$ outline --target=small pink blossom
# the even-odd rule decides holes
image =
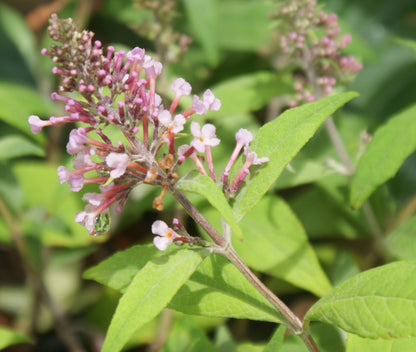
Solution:
[[[79,129],[73,129],[70,133],[69,140],[67,144],[66,149],[69,154],[75,154],[85,149],[84,144],[87,143],[88,139],[85,135],[85,132],[81,128]]]
[[[171,113],[167,110],[163,110],[158,116],[158,118],[159,122],[171,132],[175,134],[183,130],[186,119],[180,114],[176,115],[173,119]]]
[[[216,136],[215,132],[216,130],[215,126],[211,124],[205,124],[201,129],[198,122],[191,122],[191,132],[194,138],[191,142],[191,146],[192,146],[199,152],[203,153],[205,150],[205,146],[213,147],[219,145],[220,141]]]
[[[235,136],[237,144],[242,145],[247,145],[252,141],[253,137],[252,133],[245,129],[241,128],[242,129],[239,129]]]
[[[123,175],[125,172],[130,159],[128,155],[124,153],[111,153],[105,159],[106,163],[109,167],[114,169],[110,172],[110,176],[113,178],[117,178]]]
[[[105,199],[102,194],[98,193],[85,193],[82,198],[83,201],[87,201],[90,204],[95,207],[98,207],[103,204],[103,203]]]
[[[199,100],[198,96],[194,95],[193,97],[192,108],[195,112],[197,114],[201,115],[206,114],[208,110],[212,110],[216,111],[220,109],[221,105],[220,100],[216,98],[215,97],[211,90],[207,89],[204,93],[203,95],[203,99]]]
[[[246,161],[245,164],[247,167],[248,169],[248,166],[253,165],[259,165],[261,164],[269,161],[269,158],[267,157],[257,158],[257,154],[253,151],[252,152],[248,146],[245,146],[244,149],[244,153],[246,157]]]
[[[35,134],[40,133],[43,127],[51,125],[50,121],[45,121],[40,119],[39,116],[34,115],[30,115],[28,118],[28,120],[30,127],[32,133]]]
[[[144,68],[146,73],[149,78],[154,78],[160,75],[162,69],[162,65],[161,63],[150,58],[150,56],[145,55],[143,64],[143,68]]]
[[[75,217],[75,222],[76,222],[84,226],[91,235],[95,232],[95,219],[97,214],[95,212],[96,210],[97,209],[89,204],[87,204],[84,210],[77,213]]]
[[[145,50],[141,48],[137,47],[135,47],[126,54],[126,56],[129,60],[130,58],[133,59],[135,61],[140,62],[142,61],[145,55]]]
[[[59,166],[57,169],[58,177],[60,181],[61,184],[67,181],[70,185],[70,189],[75,192],[77,192],[81,190],[85,181],[85,180],[82,174],[77,174],[68,170],[67,168],[63,166]]]
[[[91,160],[90,155],[83,152],[79,152],[75,157],[73,161],[73,167],[78,170],[81,169],[89,168],[97,166],[96,165],[96,163]]]
[[[171,87],[173,91],[174,91],[176,96],[186,96],[190,94],[192,89],[191,85],[182,78],[178,78],[172,83]]]
[[[153,240],[154,245],[160,250],[163,251],[167,249],[167,248],[176,238],[180,237],[173,229],[169,228],[167,224],[164,221],[158,220],[152,224],[152,233],[156,235],[157,235]]]

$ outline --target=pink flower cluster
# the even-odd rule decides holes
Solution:
[[[341,36],[337,14],[328,15],[316,7],[316,0],[285,0],[279,3],[279,12],[271,16],[284,20],[286,27],[281,31],[285,34],[280,36],[280,46],[283,53],[288,57],[295,60],[305,74],[297,74],[295,87],[297,95],[290,105],[294,106],[301,102],[310,101],[330,94],[337,80],[344,80],[362,69],[362,65],[352,56],[346,56],[341,53],[351,41],[351,34]]]
[[[50,56],[56,65],[51,71],[61,77],[60,92],[77,92],[79,99],[55,93],[51,95],[52,100],[59,100],[65,104],[66,115],[43,120],[33,114],[28,119],[32,133],[39,133],[43,127],[72,122],[83,123],[86,127],[77,127],[71,131],[66,148],[68,153],[74,155],[72,171],[63,166],[58,166],[58,176],[61,183],[68,182],[72,191],[80,191],[84,184],[94,183],[99,185],[100,193],[85,193],[82,199],[88,203],[84,210],[76,214],[75,221],[85,226],[90,234],[95,235],[107,231],[108,209],[112,204],[116,204],[116,211],[120,211],[130,192],[137,185],[145,183],[161,186],[163,192],[153,201],[153,208],[163,210],[163,196],[168,191],[173,191],[178,176],[177,169],[187,158],[193,160],[198,170],[205,175],[204,158],[207,162],[210,177],[216,182],[211,149],[220,143],[214,125],[206,124],[202,126],[197,122],[190,123],[190,131],[193,138],[188,145],[177,145],[175,135],[183,130],[191,116],[204,114],[209,110],[218,110],[222,104],[209,89],[205,91],[202,99],[194,95],[189,109],[180,113],[175,112],[181,97],[191,94],[191,85],[182,78],[177,79],[170,85],[175,94],[169,108],[165,108],[160,97],[156,92],[156,78],[161,73],[162,65],[145,54],[145,50],[137,47],[127,53],[108,47],[105,55],[101,47],[101,42],[92,41],[93,33],[85,31],[78,33],[71,19],[60,20],[54,15],[50,18],[49,35],[61,45],[52,45],[50,50],[43,49],[42,54]],[[237,134],[237,145],[221,178],[224,189],[229,194],[235,193],[241,185],[251,165],[267,161],[265,157],[259,159],[247,146],[253,137],[247,130],[240,130]],[[155,245],[162,250],[175,240],[189,243],[186,238],[178,235],[160,222],[156,222],[151,229],[156,234]],[[247,159],[242,169],[232,183],[228,185],[228,173],[243,146]],[[113,142],[106,131],[114,127],[122,132],[125,140]]]

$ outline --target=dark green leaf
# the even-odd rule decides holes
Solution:
[[[376,188],[394,176],[407,157],[416,149],[416,105],[414,105],[404,111],[393,117],[384,125],[377,130],[374,135],[365,152],[360,158],[351,186],[351,192],[350,203],[352,207],[359,208],[363,203],[373,192]]]
[[[264,352],[280,352],[283,345],[284,336],[286,329],[285,325],[280,325],[276,330],[270,340],[265,347],[263,351]]]

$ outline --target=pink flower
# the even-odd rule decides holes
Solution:
[[[30,127],[32,133],[35,134],[39,133],[42,129],[43,127],[51,125],[52,124],[48,121],[41,120],[38,116],[34,115],[30,115],[28,118],[28,120]]]
[[[63,166],[59,166],[57,169],[58,177],[60,181],[61,184],[67,181],[70,185],[70,189],[75,192],[77,192],[81,190],[85,181],[85,180],[82,174],[77,174],[68,170],[67,168]]]
[[[114,169],[110,172],[110,176],[113,178],[117,178],[121,176],[125,173],[127,166],[130,160],[129,155],[128,155],[124,153],[111,153],[105,159],[106,163],[109,167]]]
[[[164,251],[176,238],[181,237],[172,229],[168,227],[166,223],[160,220],[156,220],[152,225],[152,233],[156,235],[157,235],[153,240],[154,245],[160,250]]]
[[[160,75],[162,69],[162,65],[161,63],[150,58],[150,56],[145,55],[143,64],[143,68],[144,68],[146,73],[149,78],[154,78]]]
[[[244,149],[244,153],[246,157],[246,159],[245,164],[247,168],[251,165],[258,165],[269,161],[269,158],[267,157],[257,158],[257,154],[253,151],[252,152],[248,146],[245,146]]]
[[[96,163],[91,160],[90,155],[87,154],[83,152],[81,152],[77,154],[73,161],[73,167],[78,170],[80,169],[91,168],[95,167],[96,165]]]
[[[205,145],[210,147],[217,146],[221,141],[216,137],[215,133],[216,129],[214,125],[210,124],[205,124],[201,129],[198,122],[191,122],[191,132],[194,138],[191,142],[191,146],[192,146],[199,152],[203,153],[205,150]]]
[[[191,89],[191,85],[182,78],[178,78],[172,83],[171,87],[174,92],[175,92],[175,96],[186,96],[190,94],[192,87]]]
[[[174,134],[179,132],[183,130],[184,129],[183,125],[185,124],[186,120],[181,114],[176,115],[173,119],[171,113],[167,110],[163,110],[158,116],[158,118],[159,122],[171,132]]]
[[[195,112],[197,114],[201,115],[206,114],[208,110],[212,110],[216,111],[220,109],[221,105],[220,100],[216,98],[215,97],[211,90],[208,89],[204,92],[202,102],[195,94],[193,97],[192,108]]]
[[[95,232],[95,217],[96,219],[95,207],[94,207],[89,204],[87,204],[84,211],[81,211],[76,214],[75,218],[75,222],[76,222],[84,226],[91,235]]]
[[[88,139],[85,135],[85,131],[81,128],[79,129],[73,129],[70,133],[69,140],[67,144],[66,149],[69,154],[75,154],[81,151],[85,148],[83,144],[87,143]]]

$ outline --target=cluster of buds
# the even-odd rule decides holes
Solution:
[[[285,56],[296,63],[297,68],[303,72],[297,74],[295,86],[297,93],[296,98],[289,104],[293,107],[304,101],[312,101],[330,94],[337,80],[344,81],[350,76],[362,69],[362,65],[352,56],[346,56],[341,53],[351,41],[351,34],[340,35],[340,30],[336,13],[328,15],[317,7],[316,0],[286,0],[279,2],[279,9],[277,13],[270,16],[280,20],[283,26],[281,30],[284,34],[280,36],[280,47]]]
[[[42,120],[33,114],[28,118],[32,133],[38,133],[46,126],[75,122],[77,126],[86,125],[71,130],[66,149],[69,154],[74,155],[72,171],[63,166],[58,166],[58,176],[61,183],[68,182],[72,191],[80,191],[84,184],[94,183],[99,185],[100,193],[85,193],[82,199],[88,203],[83,211],[76,214],[75,221],[85,226],[91,236],[108,232],[110,224],[109,207],[114,204],[116,211],[120,211],[131,190],[142,183],[153,184],[162,188],[161,194],[154,199],[153,208],[163,211],[163,198],[166,192],[172,191],[179,176],[177,169],[186,159],[191,159],[201,173],[210,177],[216,182],[211,149],[220,143],[214,124],[201,125],[194,121],[190,123],[190,145],[177,145],[176,135],[185,129],[186,122],[194,115],[204,115],[209,110],[218,110],[221,104],[209,89],[204,92],[202,99],[194,94],[191,107],[181,113],[174,113],[182,97],[191,94],[191,85],[181,78],[175,79],[171,86],[175,95],[168,109],[164,108],[161,97],[156,93],[156,78],[161,73],[162,65],[145,54],[145,50],[137,47],[127,53],[108,47],[105,55],[99,41],[92,41],[93,33],[88,31],[78,32],[71,19],[60,20],[53,14],[48,28],[50,36],[60,44],[52,46],[50,50],[43,49],[41,54],[50,56],[56,65],[51,71],[59,75],[62,82],[58,92],[51,95],[52,100],[63,101],[67,115]],[[242,129],[236,133],[237,145],[221,177],[222,187],[229,197],[236,193],[243,182],[251,165],[266,162],[268,158],[258,158],[248,145],[252,138],[250,131]],[[151,229],[156,234],[155,245],[163,251],[172,241],[190,243],[189,236],[181,236],[161,222],[156,222]],[[234,181],[229,182],[227,176],[242,147],[247,159]],[[122,132],[123,141],[113,142],[106,131],[114,128]],[[59,94],[62,92],[72,92],[71,97]]]

